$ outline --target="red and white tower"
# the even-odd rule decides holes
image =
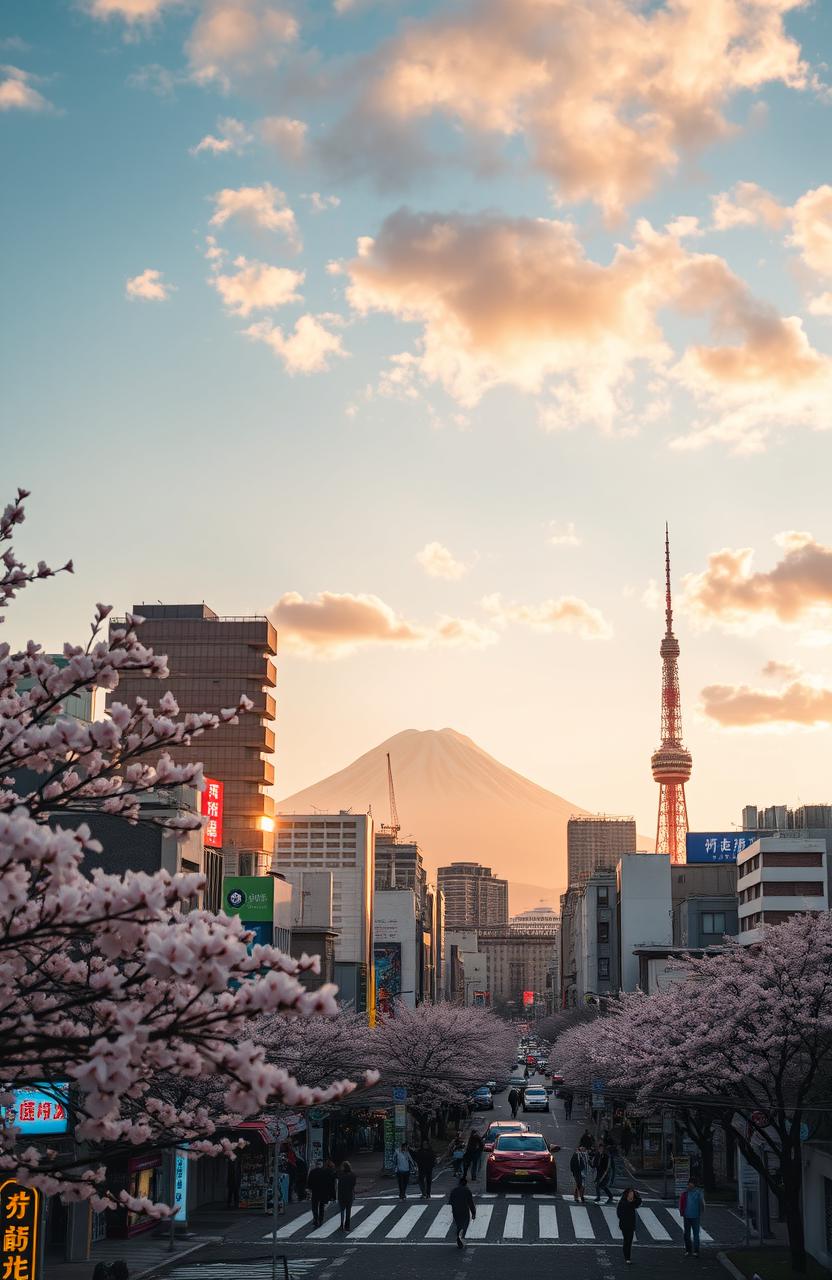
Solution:
[[[679,644],[672,630],[669,535],[666,524],[665,553],[666,575],[666,631],[660,647],[662,662],[661,745],[651,758],[652,774],[660,788],[656,848],[657,853],[669,854],[671,865],[686,862],[686,835],[688,828],[685,786],[692,772],[692,755],[683,745],[678,670]]]

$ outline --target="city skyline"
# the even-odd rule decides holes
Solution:
[[[9,192],[2,379],[8,480],[34,491],[20,546],[30,559],[74,556],[76,575],[21,600],[6,638],[15,645],[36,634],[52,649],[83,636],[94,602],[204,601],[223,616],[268,613],[278,628],[277,798],[310,786],[400,730],[452,727],[528,778],[592,812],[634,813],[640,832],[655,830],[656,789],[648,764],[657,743],[663,523],[671,521],[685,742],[697,762],[687,798],[691,830],[728,829],[750,795],[790,805],[827,800],[825,760],[832,721],[832,532],[820,487],[805,482],[828,466],[832,190],[817,179],[817,140],[828,132],[829,95],[823,81],[832,17],[821,5],[730,0],[706,36],[688,0],[644,10],[616,0],[561,14],[585,63],[566,65],[525,1],[456,8],[311,3],[291,8],[261,0],[89,0],[33,6],[14,0],[3,8],[0,137]],[[621,82],[604,102],[592,90],[615,33],[621,45]]]

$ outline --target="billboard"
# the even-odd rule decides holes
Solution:
[[[271,877],[225,876],[223,882],[223,907],[226,913],[239,915],[244,925],[255,934],[253,944],[272,945],[274,940],[274,881]]]
[[[222,848],[223,814],[223,804],[224,784],[214,779],[205,777],[205,790],[201,793],[200,808],[201,814],[205,818],[204,829],[204,845],[213,848]]]
[[[686,836],[686,863],[735,863],[739,854],[760,836],[760,832],[688,832]]]
[[[373,943],[376,1003],[377,1012],[387,1017],[395,1015],[395,1002],[402,994],[402,942],[385,941]]]
[[[11,1109],[14,1122],[21,1132],[21,1139],[31,1136],[49,1134],[65,1134],[68,1129],[68,1084],[61,1084],[52,1087],[51,1093],[47,1093],[38,1088],[23,1088],[14,1090],[14,1103]]]
[[[524,990],[522,996],[522,1002],[524,1007],[533,1006],[535,995],[534,991]]]

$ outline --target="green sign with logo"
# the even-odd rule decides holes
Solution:
[[[228,876],[223,879],[223,908],[227,914],[238,914],[246,923],[263,922],[274,923],[274,880],[270,877]]]

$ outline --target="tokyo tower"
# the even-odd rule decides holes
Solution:
[[[686,862],[686,835],[688,828],[685,786],[692,772],[692,755],[683,745],[678,671],[679,643],[672,631],[669,534],[666,524],[665,551],[666,583],[666,631],[660,646],[662,662],[661,745],[651,758],[652,774],[660,789],[656,846],[656,853],[669,854],[671,865]]]

